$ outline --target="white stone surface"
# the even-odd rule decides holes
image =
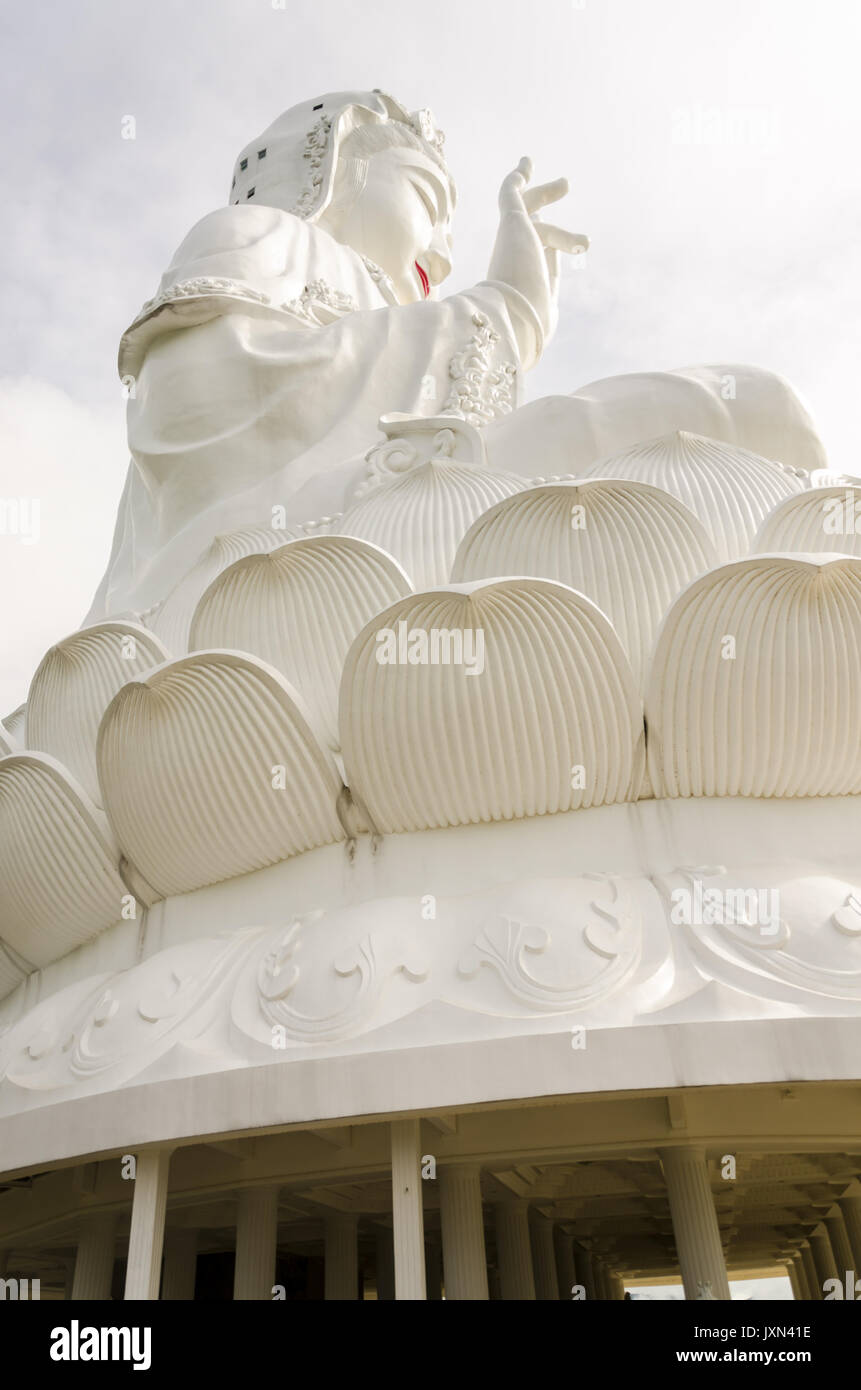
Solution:
[[[252,657],[232,652],[203,652],[157,667],[142,680],[126,684],[111,704],[100,727],[97,758],[104,801],[126,856],[157,896],[179,893],[246,872],[344,835],[335,810],[340,784],[334,764],[316,740],[299,695],[277,671]]]
[[[761,553],[784,552],[806,553],[811,552],[832,552],[861,556],[861,486],[845,483],[819,486],[788,499],[768,514],[762,523],[750,550]]]
[[[783,464],[689,431],[677,430],[670,435],[639,443],[625,452],[596,462],[589,471],[592,476],[624,478],[649,483],[675,495],[698,517],[715,543],[720,561],[730,561],[748,553],[759,525],[772,508],[803,488],[805,475]]]
[[[43,966],[88,940],[121,917],[125,887],[118,874],[118,848],[109,823],[78,782],[52,756],[38,753],[17,753],[0,760],[0,875],[4,887],[0,903],[0,939],[33,968]]]
[[[642,682],[660,622],[677,594],[698,575],[718,564],[716,547],[693,513],[669,493],[641,482],[610,479],[549,483],[527,490],[484,511],[460,543],[451,576],[455,582],[483,579],[502,574],[532,575],[559,581],[589,596],[610,618],[627,653],[638,683]]]
[[[6,717],[0,750],[0,1094],[4,1163],[19,1168],[140,1145],[127,1296],[155,1297],[167,1183],[166,1145],[192,1136],[606,1091],[857,1078],[861,980],[861,764],[857,750],[861,577],[854,529],[819,535],[824,505],[860,491],[831,473],[804,405],[774,374],[733,364],[617,378],[522,407],[522,379],[546,347],[556,324],[559,258],[586,241],[541,218],[567,185],[532,186],[528,160],[506,176],[486,281],[443,299],[455,195],[433,119],[378,93],[338,93],[292,109],[239,156],[229,203],[194,226],[121,343],[132,459],[109,567],[85,628],[51,649],[34,677],[27,709]],[[485,1299],[488,1290],[477,1170],[443,1166],[441,1180],[447,1297]],[[415,1118],[394,1119],[397,1297],[423,1297]],[[356,1297],[356,1227],[336,1212],[328,1228],[327,1298]],[[278,1210],[270,1193],[263,1223],[249,1220],[240,1285],[264,1296]],[[522,1208],[499,1216],[504,1284],[529,1293],[529,1228]],[[717,1276],[693,1233],[688,1284]],[[543,1230],[540,1298],[550,1298],[550,1236]],[[609,1290],[612,1266],[596,1251],[595,1280]],[[116,654],[123,636],[136,638],[134,659]]]
[[[386,833],[482,821],[502,821],[637,798],[643,771],[642,711],[631,668],[612,626],[593,602],[570,588],[543,580],[511,579],[462,584],[401,600],[381,614],[356,638],[345,663],[341,700],[341,741],[349,783],[377,832]],[[464,634],[459,647],[448,640],[452,631]]]
[[[656,644],[646,699],[650,776],[658,796],[815,797],[861,793],[861,745],[846,736],[857,718],[861,657],[861,559],[823,554],[757,556],[710,571],[689,586],[669,611]]]
[[[50,753],[67,767],[98,805],[101,799],[95,757],[96,739],[101,718],[114,695],[128,681],[170,658],[171,654],[153,633],[139,623],[108,622],[77,631],[50,649],[42,661],[31,682],[26,709],[26,748]]]
[[[338,695],[343,664],[353,639],[376,614],[411,591],[409,579],[388,554],[373,545],[345,536],[326,536],[293,541],[269,553],[249,555],[230,566],[208,587],[194,614],[189,641],[190,649],[227,648],[249,652],[282,672],[297,689],[322,740],[334,749],[338,749]]]

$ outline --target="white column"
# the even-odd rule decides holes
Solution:
[[[844,1286],[845,1296],[846,1278],[847,1272],[854,1275],[855,1265],[855,1260],[842,1213],[835,1205],[824,1218],[824,1223],[828,1232],[837,1266],[838,1275]]]
[[[394,1301],[395,1295],[394,1252],[393,1231],[386,1227],[377,1227],[375,1233],[375,1269],[378,1301]]]
[[[195,1288],[198,1235],[198,1231],[193,1228],[173,1228],[167,1230],[165,1238],[164,1263],[162,1285],[162,1301],[193,1301]]]
[[[819,1224],[810,1235],[811,1249],[815,1268],[820,1299],[824,1298],[823,1286],[826,1280],[834,1278],[840,1280],[840,1275],[827,1229],[824,1224]]]
[[[277,1247],[278,1185],[243,1189],[239,1195],[236,1231],[236,1247],[233,1296],[234,1301],[250,1301],[271,1300],[275,1276]]]
[[[861,1195],[847,1195],[837,1203],[843,1215],[851,1248],[853,1253],[856,1277],[861,1278]]]
[[[718,1223],[709,1182],[704,1150],[696,1147],[662,1149],[660,1153],[668,1194],[674,1234],[686,1300],[697,1300],[700,1283],[710,1283],[712,1296],[718,1300],[730,1300],[729,1284],[723,1254]]]
[[[440,1171],[440,1207],[446,1301],[483,1301],[489,1298],[487,1267],[480,1184],[480,1170],[478,1165],[444,1165]]]
[[[624,1279],[623,1275],[615,1271],[611,1276],[612,1286],[612,1296],[615,1301],[624,1301],[625,1290]]]
[[[325,1285],[324,1296],[326,1300],[353,1301],[358,1300],[358,1217],[352,1213],[333,1212],[325,1218]]]
[[[395,1298],[400,1301],[426,1301],[426,1283],[422,1181],[420,1169],[420,1136],[418,1119],[409,1119],[391,1123],[392,1183],[395,1283]]]
[[[801,1245],[799,1251],[807,1282],[810,1299],[814,1301],[822,1299],[822,1291],[819,1285],[819,1279],[809,1240],[805,1240]]]
[[[117,1214],[93,1214],[84,1217],[75,1260],[71,1294],[72,1300],[110,1300],[114,1266]]]
[[[552,1221],[533,1211],[530,1217],[530,1230],[535,1296],[538,1301],[559,1301],[559,1291],[554,1244],[554,1229]]]
[[[529,1227],[529,1202],[523,1198],[499,1203],[495,1210],[495,1222],[501,1286],[501,1298],[506,1301],[534,1301],[536,1297]]]
[[[171,1149],[161,1148],[137,1154],[124,1299],[129,1301],[158,1300],[169,1169]]]
[[[792,1255],[791,1265],[795,1272],[795,1276],[798,1287],[797,1299],[800,1301],[809,1301],[811,1297],[806,1270],[800,1250],[796,1250]]]
[[[799,1280],[798,1269],[793,1258],[790,1258],[785,1264],[786,1273],[789,1279],[794,1301],[801,1301],[802,1295],[801,1288]]]

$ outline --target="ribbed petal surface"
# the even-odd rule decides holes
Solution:
[[[720,561],[729,561],[747,555],[757,530],[769,512],[782,500],[803,490],[804,483],[793,470],[730,444],[682,431],[638,445],[589,468],[589,476],[623,478],[650,483],[676,496],[698,517],[715,543]]]
[[[162,896],[181,893],[251,871],[344,837],[334,806],[342,784],[331,759],[317,744],[297,694],[277,671],[250,656],[233,652],[204,652],[161,666],[141,681],[124,686],[107,710],[99,734],[97,756],[104,803],[125,855]],[[272,785],[275,768],[283,768],[284,788]]]
[[[251,555],[233,564],[209,587],[197,608],[190,633],[190,648],[230,648],[250,652],[280,670],[304,698],[315,726],[331,748],[338,748],[337,712],[339,683],[344,660],[354,637],[378,612],[412,591],[408,579],[398,565],[377,547],[350,537],[334,536],[293,541],[267,554]]]
[[[459,547],[452,573],[453,582],[507,575],[533,575],[555,580],[588,595],[609,617],[629,657],[638,686],[642,681],[659,623],[675,597],[694,577],[717,564],[716,549],[698,519],[672,495],[641,482],[593,479],[542,485],[497,504],[474,523]]]
[[[646,703],[649,738],[649,768],[656,796],[710,796],[796,797],[861,794],[861,559],[778,555],[757,557],[720,568],[694,582],[673,607],[658,638]]]
[[[610,622],[590,600],[563,586],[539,580],[510,580],[465,585],[410,597],[386,610],[356,639],[345,665],[340,708],[342,744],[351,787],[382,833],[525,817],[636,798],[641,778],[642,711],[630,667]],[[484,634],[484,670],[474,676],[460,664],[379,664],[378,632],[398,632],[400,623],[427,634],[430,651],[434,631]],[[572,786],[572,768],[584,768],[584,786]]]

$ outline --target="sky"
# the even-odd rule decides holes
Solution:
[[[732,1301],[795,1301],[788,1276],[783,1275],[772,1277],[764,1277],[752,1279],[730,1279],[730,1293]],[[684,1292],[681,1282],[669,1284],[632,1286],[632,1298],[636,1300],[665,1301],[684,1301]]]
[[[857,472],[861,205],[858,187],[861,97],[857,75],[861,6],[846,0],[580,0],[372,0],[90,0],[32,5],[10,0],[2,22],[5,212],[1,221],[0,502],[37,499],[39,510],[16,529],[8,506],[0,532],[0,715],[19,705],[45,648],[79,626],[107,562],[115,513],[127,465],[122,392],[115,368],[117,342],[193,222],[226,200],[234,155],[284,108],[332,90],[380,87],[413,109],[429,105],[447,135],[447,156],[459,189],[452,290],[484,277],[495,233],[497,185],[524,153],[534,157],[536,181],[567,174],[573,190],[553,218],[592,238],[592,250],[562,281],[560,330],[529,382],[528,397],[568,391],[609,374],[746,360],[787,376],[809,403],[835,468]]]

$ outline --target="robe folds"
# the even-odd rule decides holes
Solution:
[[[710,436],[809,473],[826,468],[827,456],[804,404],[784,379],[760,368],[732,363],[613,377],[521,407],[523,374],[540,358],[545,339],[538,318],[525,298],[505,283],[487,281],[461,294],[400,306],[386,273],[320,228],[290,213],[264,206],[234,205],[209,214],[190,231],[150,300],[121,339],[119,369],[129,391],[128,436],[132,455],[107,570],[84,624],[115,615],[144,614],[164,601],[217,536],[245,527],[271,528],[275,507],[288,540],[305,524],[342,512],[365,473],[364,456],[380,439],[380,416],[461,414],[483,430],[490,467],[526,476],[581,473],[633,445],[679,429]]]
[[[385,273],[314,225],[272,207],[230,206],[206,216],[184,239],[159,287],[121,340],[119,367],[128,391],[128,438],[132,457],[108,569],[87,620],[93,622],[114,613],[144,610],[163,599],[216,535],[245,526],[270,526],[273,507],[284,507],[289,527],[343,510],[346,490],[362,471],[363,455],[380,439],[379,418],[390,411],[427,416],[467,406],[491,420],[517,404],[521,374],[539,358],[543,344],[540,325],[528,302],[507,284],[488,282],[447,298],[400,306]],[[509,394],[483,390],[482,371],[489,381],[510,382]]]

